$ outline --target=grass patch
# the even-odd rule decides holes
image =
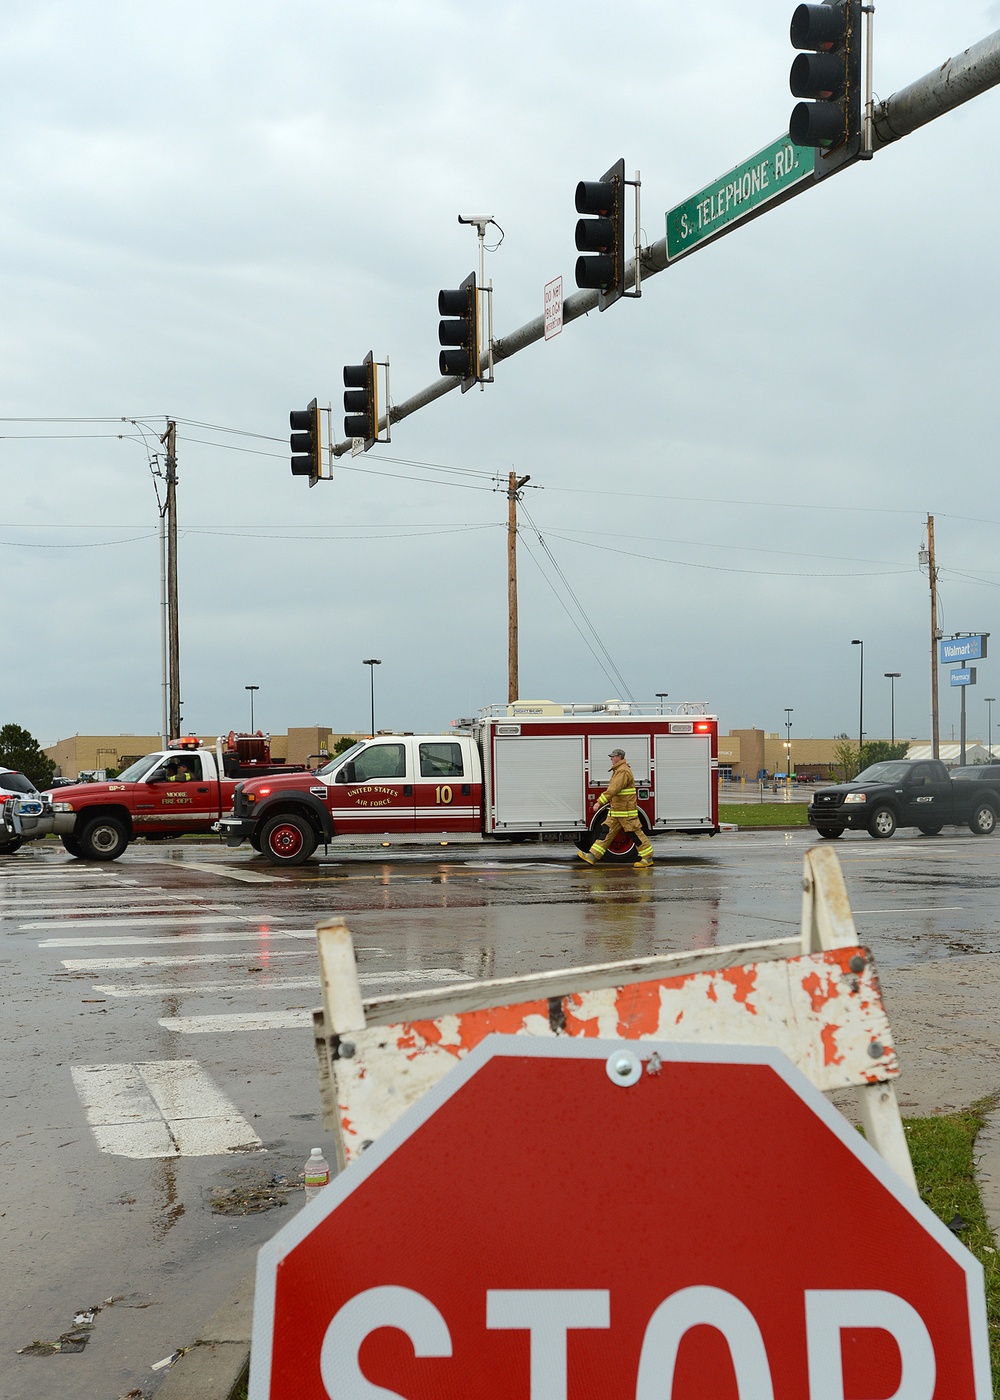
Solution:
[[[933,1117],[904,1119],[904,1126],[922,1199],[946,1225],[959,1215],[968,1224],[956,1235],[984,1266],[994,1397],[1000,1400],[1000,1257],[997,1253],[997,1244],[987,1221],[974,1172],[976,1137],[998,1100],[991,1097],[979,1101],[961,1112]]]
[[[755,803],[719,804],[719,821],[733,823],[743,828],[796,828],[808,826],[807,803]]]

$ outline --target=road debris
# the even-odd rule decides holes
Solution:
[[[227,1215],[246,1215],[258,1213],[286,1205],[288,1196],[303,1189],[300,1184],[291,1182],[283,1173],[273,1173],[264,1180],[249,1181],[230,1187],[213,1187],[209,1193],[212,1212]]]

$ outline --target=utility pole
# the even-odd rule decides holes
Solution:
[[[517,477],[516,472],[510,471],[508,486],[508,534],[507,549],[508,563],[508,703],[512,704],[519,698],[518,663],[517,561],[516,547],[517,529],[516,506],[521,488],[530,480],[530,476]]]
[[[930,641],[932,722],[931,746],[934,759],[939,758],[939,713],[937,644],[940,638],[937,622],[938,613],[937,602],[937,572],[935,558],[934,529],[934,517],[930,514],[927,519],[927,538],[926,557],[921,557],[921,562],[926,562],[928,566],[931,616]]]
[[[166,495],[165,504],[167,551],[166,585],[167,591],[168,713],[169,740],[179,738],[181,722],[180,707],[178,601],[176,486],[176,423],[168,419],[166,431],[161,440],[166,446],[165,474],[166,478]]]

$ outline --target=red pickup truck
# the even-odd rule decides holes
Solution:
[[[268,735],[229,735],[227,742],[218,739],[214,751],[192,736],[173,741],[167,749],[143,756],[112,781],[81,783],[51,791],[55,831],[70,854],[81,859],[112,860],[121,855],[135,836],[155,840],[208,831],[232,807],[235,788],[240,781],[269,774],[304,773],[306,766],[271,762]]]

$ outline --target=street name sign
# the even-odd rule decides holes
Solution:
[[[768,207],[789,197],[804,181],[813,179],[814,153],[813,148],[795,147],[785,134],[666,213],[666,254],[668,261],[678,258],[736,224],[762,212]]]
[[[259,1251],[249,1400],[585,1400],[855,1400],[862,1395],[920,1400],[988,1400],[991,1388],[982,1270],[972,1255],[780,1052],[772,1048],[491,1035],[478,1045]]]

